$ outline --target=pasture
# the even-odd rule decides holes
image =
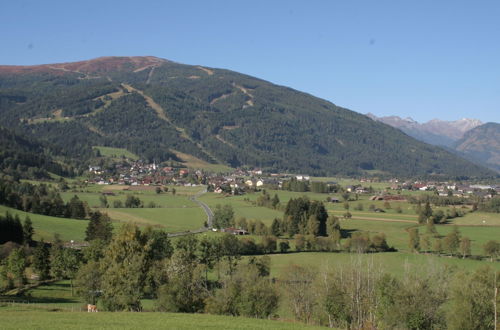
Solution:
[[[474,270],[480,267],[489,266],[500,271],[500,263],[495,263],[465,259],[453,258],[442,256],[408,253],[393,252],[366,254],[344,253],[300,252],[302,253],[275,254],[271,256],[271,277],[280,277],[286,270],[287,266],[294,264],[317,269],[343,267],[355,263],[360,263],[361,265],[372,264],[373,268],[385,272],[401,277],[407,272],[417,272],[435,269],[443,265],[460,269]]]
[[[150,186],[98,185],[89,185],[84,189],[76,190],[60,193],[63,200],[67,203],[75,194],[92,208],[108,214],[116,224],[132,221],[140,225],[150,225],[154,227],[163,229],[169,232],[176,232],[202,228],[206,220],[206,216],[203,210],[195,203],[188,198],[204,189],[203,187],[168,186],[168,192],[156,193],[156,186]],[[143,203],[144,207],[140,208],[127,208],[123,207],[117,208],[112,207],[115,201],[120,201],[124,205],[128,195],[132,195],[140,199]],[[100,199],[103,195],[102,192],[106,192],[106,198],[110,208],[102,207]],[[148,207],[152,202],[156,207]],[[174,188],[176,193],[171,193]]]
[[[329,195],[343,200],[339,194],[323,194],[307,192],[295,192],[275,190],[267,190],[271,197],[277,194],[281,203],[281,210],[275,210],[265,207],[260,207],[253,204],[261,194],[260,192],[246,194],[239,196],[225,196],[221,194],[208,193],[199,198],[213,208],[218,204],[230,204],[235,212],[235,218],[244,217],[248,220],[254,219],[262,221],[269,226],[274,218],[282,218],[284,207],[290,198],[305,196],[312,200],[323,201],[328,212],[341,218],[341,225],[345,234],[357,231],[366,231],[372,234],[381,233],[386,234],[388,243],[400,251],[409,252],[408,243],[408,228],[418,226],[421,237],[426,234],[426,225],[418,225],[418,217],[415,213],[415,206],[405,201],[390,201],[388,206],[385,201],[369,201],[370,194],[359,195],[358,200],[349,202],[349,212],[353,215],[351,219],[342,219],[346,211],[343,202],[333,204],[325,201]],[[461,235],[470,238],[472,242],[472,253],[480,256],[483,252],[482,246],[489,240],[500,238],[500,214],[477,212],[471,212],[467,209],[462,209],[467,212],[465,216],[452,219],[445,225],[436,225],[439,236],[443,237],[450,232],[455,224],[459,227]],[[386,212],[375,212],[370,210],[370,204],[385,211]],[[433,209],[446,211],[449,207],[433,207]],[[357,210],[359,203],[363,210]],[[424,195],[429,192],[416,192]],[[397,212],[399,207],[402,213]]]
[[[85,231],[88,224],[88,220],[82,220],[61,218],[29,213],[3,206],[0,206],[0,214],[4,214],[7,211],[14,215],[18,214],[22,222],[24,219],[27,214],[32,221],[35,232],[34,237],[35,240],[43,239],[46,241],[53,241],[55,233],[58,233],[63,241],[75,240],[76,241],[83,241],[85,237]]]
[[[274,329],[278,330],[297,329],[319,329],[319,327],[308,326],[303,324],[287,322],[239,317],[223,316],[204,314],[160,313],[103,312],[93,313],[60,311],[54,312],[44,309],[38,309],[32,306],[0,304],[0,317],[2,321],[2,329],[119,329],[201,329]]]
[[[156,228],[161,228],[168,232],[177,232],[202,228],[207,217],[202,209],[198,206],[193,207],[179,208],[123,208],[115,209],[111,208],[107,209],[102,209],[102,211],[107,213],[114,220],[118,222],[134,222],[140,225],[150,225]]]
[[[300,329],[309,327],[302,324],[277,321],[253,319],[249,318],[200,314],[162,313],[158,312],[152,313],[155,309],[155,301],[148,299],[142,302],[145,313],[112,312],[87,313],[85,303],[79,298],[71,294],[69,281],[65,280],[43,285],[32,289],[22,296],[0,296],[0,317],[2,321],[2,329],[20,329],[18,325],[22,323],[22,329],[38,329],[42,328],[59,329],[75,328],[80,329],[96,328],[117,329],[135,329],[139,327],[154,328],[152,327],[181,329],[209,328],[218,329]]]

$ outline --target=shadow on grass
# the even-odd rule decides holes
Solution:
[[[77,296],[72,297],[68,297],[70,294],[70,283],[55,282],[55,283],[46,284],[34,287],[18,294],[0,295],[0,301],[4,301],[24,303],[56,304],[72,304],[81,302]]]
[[[73,298],[48,297],[32,297],[28,295],[12,296],[5,296],[0,296],[0,301],[6,302],[25,303],[29,303],[52,304],[67,304],[79,303],[82,302],[78,300],[77,297]]]
[[[341,238],[345,239],[351,237],[352,233],[358,231],[357,229],[347,229],[341,228]]]

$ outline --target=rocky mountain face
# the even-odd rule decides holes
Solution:
[[[378,117],[370,113],[366,115],[374,120],[379,121],[401,130],[407,134],[419,140],[430,144],[443,146],[452,147],[456,141],[463,137],[466,132],[478,126],[482,125],[482,121],[475,119],[471,119],[465,118],[454,121],[445,121],[437,119],[434,119],[424,123],[420,123],[410,118],[403,118],[395,116]]]
[[[105,57],[82,62],[29,66],[0,66],[0,124],[23,136],[35,139],[54,154],[85,160],[93,155],[92,146],[106,146],[126,148],[147,160],[155,161],[182,160],[182,155],[187,154],[205,161],[237,167],[243,166],[258,167],[270,171],[300,172],[315,175],[374,175],[419,177],[481,177],[495,175],[492,171],[471,163],[447,151],[418,141],[392,127],[308,94],[232,71],[195,65],[185,65],[154,57]]]

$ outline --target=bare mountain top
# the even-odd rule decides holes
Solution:
[[[170,61],[152,56],[124,56],[116,57],[107,56],[84,61],[65,63],[48,64],[40,65],[28,66],[0,65],[0,72],[16,74],[23,73],[30,74],[38,72],[49,72],[53,74],[58,73],[71,72],[85,74],[101,74],[109,72],[124,71],[133,71],[135,72],[156,66]]]

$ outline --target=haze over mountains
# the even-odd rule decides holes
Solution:
[[[232,71],[180,64],[154,57],[104,57],[88,61],[34,66],[0,66],[0,125],[45,146],[49,153],[76,159],[91,159],[93,146],[100,145],[126,148],[146,159],[159,161],[182,160],[181,152],[209,162],[238,166],[260,167],[266,170],[300,172],[315,175],[368,175],[466,177],[482,177],[496,175],[489,170],[471,163],[447,151],[418,141],[394,128],[305,93]]]

